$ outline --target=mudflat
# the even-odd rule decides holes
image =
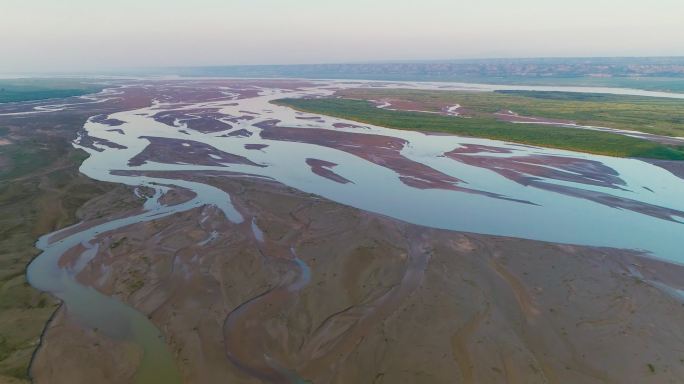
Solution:
[[[684,340],[684,309],[679,300],[648,282],[656,278],[681,289],[684,268],[646,258],[637,252],[566,245],[428,229],[346,207],[298,192],[276,183],[245,178],[221,178],[198,175],[176,175],[205,181],[231,193],[234,203],[247,219],[240,225],[231,224],[216,208],[204,207],[145,224],[139,224],[99,236],[101,250],[78,276],[79,282],[124,301],[148,316],[163,333],[186,382],[282,382],[297,377],[314,382],[495,382],[499,381],[544,382],[610,382],[675,381],[684,374],[681,356],[672,353]],[[96,331],[71,326],[67,308],[52,320],[33,367],[37,382],[117,382],[128,378],[134,368],[111,370],[115,367],[134,367],[139,355],[132,346],[99,339]],[[292,255],[302,259],[310,270],[307,285],[297,285],[304,273]],[[68,370],[61,367],[86,364],[92,370]],[[263,237],[254,236],[253,224],[259,227]],[[214,240],[212,232],[222,233]]]
[[[9,165],[2,187],[17,204],[4,206],[15,218],[2,223],[21,253],[3,255],[2,262],[13,266],[2,290],[12,310],[0,312],[1,334],[13,336],[11,358],[0,356],[0,367],[7,379],[51,383],[245,383],[268,382],[362,383],[597,382],[676,382],[684,373],[679,348],[684,342],[683,270],[680,239],[684,234],[683,182],[680,161],[599,156],[505,141],[422,132],[422,126],[397,130],[324,113],[296,111],[278,100],[325,103],[354,88],[390,89],[399,85],[356,82],[205,79],[123,81],[85,99],[0,107],[0,134],[11,143],[0,147],[0,160]],[[410,112],[411,123],[420,116],[467,120],[473,109],[440,104],[434,113]],[[369,110],[392,114],[421,106],[406,102]]]

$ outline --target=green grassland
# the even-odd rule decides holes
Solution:
[[[0,139],[8,140],[9,144],[0,144],[0,383],[19,383],[28,382],[28,367],[46,323],[54,312],[58,304],[51,296],[38,292],[27,283],[25,275],[27,265],[39,252],[33,245],[39,236],[79,221],[77,211],[86,202],[96,197],[115,191],[120,196],[126,196],[125,187],[94,181],[79,173],[78,168],[86,155],[85,151],[73,149],[70,142],[88,117],[86,113],[70,115],[66,114],[14,119],[0,119]],[[121,210],[127,207],[111,204],[111,211]]]
[[[340,93],[343,97],[368,100],[373,99],[391,98],[419,102],[426,105],[437,106],[447,104],[458,104],[467,109],[484,115],[503,110],[511,110],[522,115],[535,116],[568,120],[572,120],[580,124],[632,130],[667,136],[684,136],[684,100],[631,96],[561,92],[516,91],[480,92],[429,91],[411,90],[351,89]]]
[[[87,83],[79,80],[65,79],[2,79],[0,82],[0,103],[31,101],[78,96],[101,91],[103,87],[96,85]]]
[[[303,111],[322,114],[397,129],[433,132],[445,132],[463,136],[478,137],[577,151],[620,157],[634,157],[675,160],[684,160],[684,148],[670,147],[647,141],[605,132],[529,124],[513,124],[499,121],[483,112],[469,119],[418,112],[407,112],[378,109],[370,101],[340,98],[326,98],[322,99],[281,99],[274,103],[287,106]],[[380,93],[400,95],[402,99],[427,98],[436,97],[441,102],[447,99],[451,103],[488,112],[494,112],[509,104],[504,103],[489,105],[486,100],[508,99],[513,98],[536,100],[529,98],[497,94],[482,94],[478,93],[460,94],[446,92],[379,90],[360,90],[353,95],[359,98],[363,92],[363,98],[380,98]],[[512,107],[510,108],[524,114],[530,111]],[[527,101],[529,108],[534,108],[534,102]],[[553,101],[561,106],[567,102]],[[345,96],[351,96],[348,91]]]

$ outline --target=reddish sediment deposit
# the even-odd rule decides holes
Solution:
[[[91,119],[92,122],[95,122],[113,127],[118,126],[125,124],[125,122],[117,119],[107,118],[109,117],[105,114],[101,114],[103,115],[98,115],[92,118]]]
[[[493,152],[489,148],[470,147],[459,148],[444,155],[462,163],[491,170],[510,180],[520,184],[588,200],[611,207],[634,211],[647,215],[671,221],[678,221],[684,218],[684,212],[602,192],[556,184],[550,181],[565,181],[588,185],[619,189],[624,186],[624,182],[612,168],[596,161],[568,157],[544,155],[497,157],[475,154]]]
[[[264,144],[245,144],[244,147],[245,149],[252,150],[261,150],[268,147],[268,145]]]
[[[336,173],[331,169],[338,165],[337,164],[330,162],[318,159],[309,158],[305,161],[311,168],[312,172],[318,175],[342,184],[350,183],[351,181],[343,177]]]
[[[445,174],[423,164],[410,160],[402,155],[401,151],[406,144],[405,140],[398,138],[378,135],[310,128],[304,129],[279,126],[277,121],[269,121],[255,125],[262,129],[260,136],[265,139],[309,143],[337,149],[354,155],[376,164],[390,169],[396,172],[399,176],[400,181],[409,186],[421,189],[440,189],[477,194],[495,198],[509,199],[499,194],[468,188],[457,178]],[[524,203],[530,203],[525,201],[518,201]]]
[[[214,166],[221,166],[225,164],[240,164],[256,166],[261,166],[242,156],[229,153],[217,149],[209,145],[191,140],[182,140],[166,138],[152,137],[143,137],[150,141],[150,144],[140,153],[129,160],[129,166],[138,166],[150,161],[173,164],[181,162],[190,164]]]

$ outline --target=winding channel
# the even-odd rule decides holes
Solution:
[[[254,93],[243,97],[227,88],[225,99],[170,103],[161,101],[142,109],[118,112],[107,116],[123,123],[115,127],[91,118],[84,127],[88,137],[99,141],[86,146],[82,136],[73,143],[90,154],[79,169],[87,176],[99,180],[154,188],[156,192],[140,214],[81,229],[76,225],[68,236],[52,241],[62,231],[43,236],[36,245],[44,252],[29,265],[28,276],[30,284],[63,300],[69,315],[87,327],[97,328],[109,337],[133,341],[144,349],[144,358],[136,377],[138,383],[182,381],[160,333],[147,317],[124,303],[77,282],[76,276],[97,250],[97,236],[133,224],[154,220],[205,205],[219,206],[229,221],[238,224],[245,220],[226,192],[206,184],[174,178],[151,177],[145,172],[235,172],[269,178],[283,184],[352,207],[427,227],[563,243],[643,250],[651,256],[675,263],[684,263],[681,241],[684,237],[684,180],[663,169],[640,160],[612,158],[480,139],[393,130],[330,117],[302,113],[270,103],[277,99],[332,95],[335,89],[360,85],[356,83],[319,82],[315,85],[295,88],[253,87]],[[201,146],[215,151],[196,163],[151,158],[139,163],[130,163],[158,139],[180,144],[191,153]],[[181,118],[169,125],[154,118],[162,111],[194,115],[210,109],[231,128],[221,131],[198,131]],[[158,203],[159,198],[171,188],[184,188],[197,194],[191,201],[169,206]],[[81,244],[86,250],[75,268],[63,269],[58,263],[64,253]],[[428,180],[431,184],[391,162],[399,162],[440,174],[444,180]],[[353,138],[353,143],[321,142],[322,134],[298,135],[309,130],[333,132],[337,137]],[[382,159],[360,154],[367,140],[377,140],[375,147],[393,155]],[[301,272],[299,279],[281,291],[296,291],[308,282],[306,264],[295,258]],[[242,163],[221,161],[221,152],[249,159]],[[403,84],[407,87],[438,89],[438,85]],[[596,168],[611,175],[608,181],[594,175]],[[224,326],[231,327],[238,317],[238,312]],[[262,241],[263,234],[255,227],[256,240]],[[537,159],[553,159],[551,163],[539,164]],[[462,149],[479,147],[479,152]],[[364,82],[366,87],[382,85]],[[447,155],[460,148],[462,152]],[[387,139],[386,146],[378,137]]]

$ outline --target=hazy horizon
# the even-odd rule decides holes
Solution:
[[[186,66],[297,64],[477,59],[486,58],[563,57],[607,57],[684,56],[684,28],[681,24],[684,2],[673,0],[658,0],[649,2],[606,0],[579,0],[569,4],[538,0],[524,0],[513,3],[502,0],[473,1],[425,0],[421,2],[378,0],[369,5],[361,1],[301,0],[295,3],[274,0],[238,1],[201,0],[193,2],[151,0],[141,4],[128,0],[111,3],[77,0],[55,3],[48,0],[6,0],[0,19],[0,41],[4,52],[0,73],[12,73],[113,70],[127,68]]]

